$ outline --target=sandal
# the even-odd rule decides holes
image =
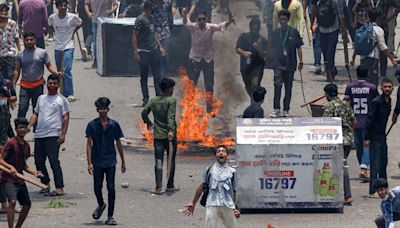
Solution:
[[[53,191],[46,193],[43,195],[52,197],[59,196],[63,196],[64,194],[65,193],[60,193],[56,191]]]
[[[113,219],[115,218],[109,217],[105,222],[106,225],[117,225],[117,222]]]
[[[161,188],[157,188],[151,193],[157,195],[162,195],[165,191]]]
[[[92,215],[92,217],[96,220],[100,218],[107,205],[104,203],[101,207],[99,206],[95,209]]]

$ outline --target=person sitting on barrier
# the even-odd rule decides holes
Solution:
[[[259,87],[255,89],[252,94],[253,99],[253,103],[248,107],[245,110],[242,118],[264,118],[264,111],[262,107],[261,106],[264,101],[265,96],[267,92],[265,88],[263,87]]]
[[[375,181],[374,185],[380,198],[382,199],[380,206],[382,211],[382,215],[375,219],[375,223],[378,228],[394,228],[394,221],[400,220],[400,186],[390,189],[388,187],[388,182],[383,178],[379,178]]]
[[[232,228],[236,227],[236,218],[240,218],[240,211],[236,209],[236,181],[234,177],[236,170],[229,166],[227,162],[228,160],[228,150],[225,146],[221,145],[216,148],[215,154],[216,158],[216,162],[205,170],[203,174],[203,181],[198,187],[192,202],[187,205],[185,210],[183,213],[188,216],[193,215],[196,204],[202,194],[200,202],[201,205],[206,207],[206,212],[205,227],[217,227],[218,217],[222,219],[226,228]]]
[[[343,101],[338,98],[338,90],[337,85],[333,84],[327,84],[324,88],[326,98],[329,102],[326,106],[322,117],[339,117],[342,119],[343,139],[343,145],[344,155],[343,159],[344,163],[343,169],[344,191],[344,205],[351,205],[352,201],[351,189],[350,185],[349,172],[349,168],[347,162],[347,157],[349,156],[352,147],[354,143],[354,129],[356,125],[356,119],[351,108],[349,104]]]

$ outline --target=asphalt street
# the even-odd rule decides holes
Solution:
[[[139,77],[100,77],[91,66],[92,62],[82,62],[79,50],[77,47],[73,69],[75,95],[79,100],[70,104],[71,118],[66,141],[60,154],[60,158],[65,180],[65,195],[63,199],[77,204],[63,209],[45,209],[44,207],[52,199],[41,195],[36,187],[28,185],[33,205],[24,227],[33,228],[81,228],[102,226],[107,213],[98,221],[93,220],[91,215],[97,205],[93,190],[93,178],[87,173],[85,128],[88,122],[97,116],[94,101],[101,96],[108,96],[111,100],[110,116],[120,123],[126,138],[140,138],[141,134],[137,127],[141,111],[141,95]],[[192,150],[178,152],[176,175],[176,183],[182,190],[178,192],[161,196],[150,195],[155,186],[154,175],[154,156],[151,148],[139,147],[125,147],[127,172],[121,175],[119,163],[116,178],[116,203],[114,216],[120,227],[134,228],[161,227],[171,228],[190,227],[204,227],[205,209],[198,204],[193,217],[186,217],[181,212],[185,204],[191,201],[196,187],[200,183],[203,170],[214,161],[212,153]],[[368,184],[362,183],[358,179],[359,170],[354,150],[349,157],[353,205],[344,208],[344,213],[274,213],[244,214],[237,221],[239,227],[246,227],[262,228],[271,223],[277,228],[296,228],[300,227],[315,228],[335,228],[374,227],[374,219],[380,212],[379,199],[364,199],[363,196],[368,194]],[[243,32],[248,31],[248,15],[259,14],[253,2],[234,2],[231,7],[236,17],[237,25],[233,25],[223,33],[219,33],[214,35],[215,61],[215,95],[223,100],[222,112],[216,117],[227,120],[228,124],[222,127],[230,130],[234,136],[234,118],[240,115],[249,102],[239,70],[239,58],[234,49],[238,36]],[[325,76],[315,76],[311,67],[313,62],[312,50],[305,36],[303,51],[305,65],[303,72],[305,95],[307,101],[323,95],[323,88],[326,83]],[[400,171],[396,164],[400,159],[399,126],[395,126],[388,137],[389,153],[388,175],[390,186],[400,185]],[[310,116],[306,109],[300,107],[304,102],[301,87],[300,74],[296,73],[293,89],[292,106],[290,112],[290,116]],[[273,79],[271,70],[265,70],[262,84],[268,91],[265,102],[262,106],[268,115],[272,110],[273,88]],[[342,92],[349,81],[344,65],[343,50],[337,50],[336,61],[339,71],[336,82]],[[47,42],[47,50],[54,61],[53,42]],[[0,214],[0,227],[6,227],[6,215]],[[180,93],[180,77],[175,77],[177,82],[176,93],[179,100]],[[27,137],[33,149],[33,134],[29,134]],[[392,95],[392,104],[395,104],[397,86]],[[120,187],[123,182],[129,182],[129,188]],[[29,164],[34,168],[34,160],[30,157]],[[393,68],[389,66],[389,75],[393,76]],[[212,20],[221,21],[219,14]],[[104,187],[103,191],[106,200],[107,193]],[[203,88],[202,78],[198,85]],[[149,91],[154,95],[153,86]],[[351,74],[355,77],[354,67]],[[152,80],[148,81],[152,86]]]

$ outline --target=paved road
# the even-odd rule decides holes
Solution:
[[[100,96],[109,96],[112,102],[110,115],[120,122],[126,137],[136,138],[141,135],[136,126],[140,116],[141,108],[136,106],[141,103],[140,81],[138,77],[100,77],[90,67],[91,63],[85,63],[80,60],[80,52],[76,51],[73,71],[76,95],[79,100],[71,104],[71,119],[67,139],[60,157],[65,179],[66,193],[64,199],[77,204],[66,209],[43,209],[50,199],[39,195],[35,187],[29,186],[33,206],[25,225],[30,228],[50,228],[95,227],[103,223],[92,220],[91,214],[96,205],[92,177],[86,172],[86,159],[84,131],[87,123],[97,116],[94,105],[95,99]],[[149,149],[128,147],[126,151],[127,173],[123,175],[117,172],[116,185],[117,194],[115,216],[121,227],[166,227],[170,228],[187,227],[202,227],[204,223],[205,211],[201,206],[197,207],[194,216],[189,218],[182,215],[179,210],[192,199],[195,188],[201,179],[201,174],[205,167],[213,161],[212,154],[193,151],[181,151],[177,159],[176,182],[182,189],[179,193],[155,197],[148,192],[154,188],[153,154]],[[368,185],[357,180],[358,167],[354,150],[350,156],[351,182],[354,202],[352,207],[345,207],[343,214],[322,214],[318,213],[308,214],[245,214],[238,221],[238,227],[265,227],[272,222],[277,228],[306,227],[314,228],[359,227],[374,227],[373,220],[380,212],[378,199],[362,199],[368,192]],[[215,81],[215,92],[224,103],[220,117],[231,120],[228,128],[233,129],[233,117],[240,115],[249,102],[238,69],[238,57],[234,51],[235,42],[240,33],[247,30],[248,20],[245,16],[258,13],[252,2],[235,2],[232,8],[237,18],[237,25],[231,27],[224,33],[216,34],[214,44],[216,51],[215,64],[216,68]],[[323,76],[314,76],[310,67],[313,59],[311,46],[310,48],[307,41],[303,49],[305,66],[303,73],[306,99],[310,100],[323,94],[323,88],[326,83]],[[400,144],[397,140],[400,128],[396,126],[389,137],[389,178],[391,186],[399,184],[400,172],[397,167],[397,162],[400,158],[398,153]],[[299,108],[303,102],[298,73],[294,84],[291,116],[309,116],[305,108]],[[272,110],[273,87],[272,71],[266,70],[262,84],[268,91],[266,101],[263,105],[266,114]],[[342,51],[338,51],[336,60],[339,68],[338,84],[342,90],[348,81],[345,71]],[[0,215],[0,227],[6,227],[6,215]],[[130,183],[129,189],[123,189],[120,184],[126,181]],[[52,42],[47,48],[53,57]],[[176,92],[179,96],[179,78]],[[33,135],[28,135],[27,139],[32,139]],[[33,166],[33,158],[28,163]],[[219,15],[215,20],[220,21]],[[199,85],[203,85],[201,80]]]

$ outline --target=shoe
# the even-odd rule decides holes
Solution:
[[[97,61],[94,61],[92,65],[92,68],[97,68]]]
[[[322,73],[321,66],[320,65],[316,65],[315,67],[314,74],[320,75]]]
[[[173,186],[175,187],[170,187],[166,188],[166,190],[164,191],[169,192],[173,192],[180,191],[180,188],[177,186]]]
[[[76,99],[74,96],[71,95],[67,97],[67,99],[69,102],[73,102],[77,100]]]
[[[142,107],[145,107],[147,104],[149,100],[147,99],[143,99]]]
[[[282,116],[283,117],[288,117],[289,116],[289,112],[284,110]]]
[[[103,205],[101,207],[99,206],[95,209],[92,215],[93,219],[95,219],[96,220],[100,218],[105,209],[107,205],[104,202]]]
[[[352,198],[351,197],[349,198],[345,198],[343,202],[344,205],[352,205]]]
[[[281,111],[278,109],[273,110],[270,114],[270,117],[275,118],[277,118],[281,116]]]
[[[43,188],[38,192],[41,194],[48,194],[50,191],[50,186],[46,187],[48,188]]]

